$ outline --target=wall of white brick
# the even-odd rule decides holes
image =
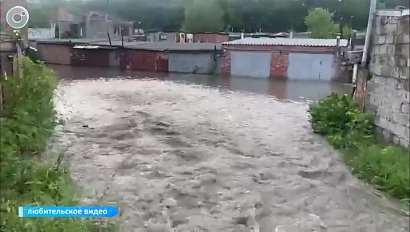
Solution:
[[[409,83],[410,55],[409,14],[397,11],[384,12],[376,16],[372,39],[371,61],[370,68],[371,80],[368,81],[367,90],[367,110],[372,113],[375,117],[377,129],[386,140],[403,146],[408,148],[410,141],[410,88]]]

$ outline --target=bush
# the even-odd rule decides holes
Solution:
[[[26,218],[22,219],[18,217],[18,206],[62,205],[79,205],[79,198],[75,191],[73,182],[66,170],[53,168],[51,164],[41,163],[38,158],[53,131],[55,124],[55,114],[52,101],[57,82],[56,74],[42,64],[36,64],[26,58],[21,61],[24,67],[23,78],[13,77],[6,79],[2,78],[1,82],[4,92],[4,104],[0,114],[0,129],[1,133],[0,144],[0,206],[1,216],[0,230],[9,232],[40,231],[107,231],[108,229],[99,230],[98,225],[90,221],[81,219],[64,219],[50,218],[44,219]]]
[[[409,185],[409,156],[408,151],[396,146],[386,145],[377,140],[374,130],[374,121],[371,116],[361,112],[353,101],[351,97],[345,95],[341,96],[333,94],[326,98],[310,106],[311,123],[315,132],[326,137],[331,145],[343,152],[345,161],[352,167],[353,173],[363,180],[374,185],[378,189],[383,191],[396,198],[400,199],[408,204],[408,194],[410,190]]]
[[[371,116],[366,114],[363,114],[354,103],[351,98],[346,95],[340,96],[334,93],[325,99],[320,101],[317,103],[310,106],[311,122],[316,133],[326,136],[330,140],[328,141],[338,149],[355,147],[364,142],[369,143],[374,142],[375,138],[374,131],[374,122]]]

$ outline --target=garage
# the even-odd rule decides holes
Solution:
[[[332,79],[333,73],[333,66],[335,58],[333,54],[320,54],[298,53],[290,53],[289,55],[288,78],[291,80],[323,80],[328,81]]]
[[[231,75],[236,76],[246,76],[260,78],[267,78],[270,76],[271,58],[271,52],[254,52],[232,51],[231,54]]]
[[[240,39],[222,43],[222,49],[224,53],[220,61],[221,73],[225,75],[256,77],[264,78],[314,81],[338,81],[346,78],[340,72],[341,63],[338,58],[341,50],[347,47],[349,41],[342,39],[327,39],[293,38],[271,38],[263,37],[257,38],[243,37]]]

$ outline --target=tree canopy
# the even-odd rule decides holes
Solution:
[[[224,28],[225,24],[224,18],[225,14],[222,8],[216,0],[206,0],[208,1],[200,0],[195,0],[185,9],[185,19],[183,27],[184,31],[193,33],[200,32],[211,32],[220,31]]]
[[[333,13],[329,12],[329,10],[322,8],[315,8],[311,10],[310,10],[308,14],[305,18],[305,23],[307,27],[309,32],[311,32],[311,37],[314,38],[322,38],[320,39],[334,38],[336,37],[338,32],[339,32],[340,25],[335,23],[333,20]]]
[[[58,7],[65,7],[70,11],[77,14],[87,10],[107,11],[128,20],[134,21],[138,26],[141,21],[141,27],[147,31],[153,30],[158,31],[179,31],[182,26],[201,29],[201,31],[215,29],[222,30],[227,27],[237,32],[243,29],[247,32],[255,32],[261,30],[265,32],[281,32],[290,30],[299,31],[306,31],[305,18],[311,9],[320,8],[328,9],[332,16],[333,22],[342,26],[351,25],[354,30],[361,30],[366,27],[370,0],[110,0],[43,0],[39,3],[30,5],[31,19],[30,26],[44,27],[49,25],[50,13],[57,11]],[[397,6],[409,6],[408,0],[379,0],[378,8],[393,8]]]

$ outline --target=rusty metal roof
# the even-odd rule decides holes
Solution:
[[[124,47],[128,49],[142,50],[157,51],[182,51],[180,52],[187,51],[194,51],[198,52],[203,51],[208,51],[221,50],[221,44],[213,43],[186,43],[164,42],[138,42],[132,41],[134,42],[124,42]],[[112,46],[121,46],[121,41],[112,41]],[[102,42],[94,43],[92,44],[105,45],[109,45],[108,41]]]
[[[335,47],[337,44],[337,39],[316,39],[296,38],[246,38],[223,43],[223,45],[241,45],[274,46],[300,46],[321,47]],[[348,45],[348,40],[342,39],[340,41],[340,46],[344,47]]]

